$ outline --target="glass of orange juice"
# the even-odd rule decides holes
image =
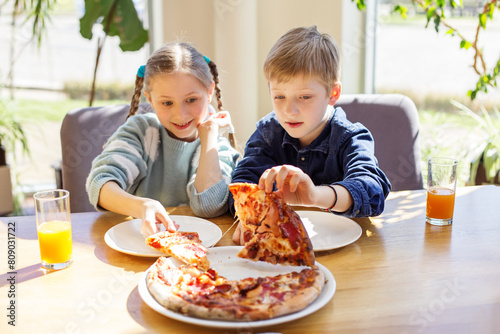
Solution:
[[[450,158],[445,158],[437,157],[428,160],[427,196],[426,213],[426,222],[433,225],[443,226],[452,224],[454,208],[457,176],[457,170],[458,160]]]
[[[58,270],[66,268],[70,266],[72,262],[72,240],[71,223],[69,199],[69,191],[57,189],[55,190],[42,191],[34,194],[36,217],[36,221],[41,257],[41,264],[43,269],[50,270]]]

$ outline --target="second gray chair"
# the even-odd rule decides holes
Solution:
[[[336,105],[342,107],[346,113],[349,120],[353,122],[360,122],[368,128],[374,137],[375,145],[375,154],[379,162],[379,165],[391,182],[393,191],[423,189],[420,160],[419,135],[419,121],[417,109],[413,101],[408,97],[398,94],[343,94]]]

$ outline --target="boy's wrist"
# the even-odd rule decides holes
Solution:
[[[317,207],[324,210],[328,210],[334,206],[333,204],[337,202],[337,194],[335,190],[329,185],[323,185],[321,186],[317,186],[316,189],[318,190],[317,195],[316,207]]]

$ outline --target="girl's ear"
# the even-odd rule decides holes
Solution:
[[[150,94],[145,90],[142,91],[144,92],[142,92],[151,105],[151,106],[153,105],[152,102]]]
[[[332,89],[330,95],[329,102],[328,104],[333,106],[336,103],[340,96],[342,87],[341,82],[337,82]]]
[[[215,83],[213,80],[208,88],[209,103],[211,103],[215,87]]]

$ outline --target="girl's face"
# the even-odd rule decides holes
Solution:
[[[146,97],[155,111],[161,124],[165,127],[171,137],[184,141],[190,142],[195,140],[198,136],[197,126],[208,117],[208,107],[215,85],[213,81],[209,88],[203,85],[201,81],[191,74],[181,72],[177,72],[172,74],[160,74],[150,79],[150,92],[143,91]]]
[[[278,82],[272,79],[269,83],[272,101],[276,116],[280,124],[287,132],[291,137],[299,139],[302,148],[307,146],[319,135],[326,125],[331,115],[331,109],[327,107],[334,104],[337,100],[340,94],[340,83],[334,86],[331,91],[327,91],[324,86],[319,81],[301,76],[297,76],[286,82]]]

